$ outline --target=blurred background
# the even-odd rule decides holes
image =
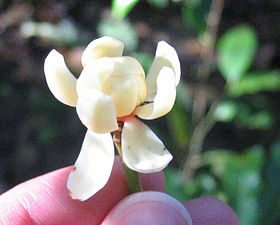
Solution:
[[[43,1],[37,0],[0,0],[0,133],[0,194],[17,184],[31,178],[74,163],[79,153],[86,129],[78,119],[75,109],[62,104],[53,97],[46,84],[43,71],[44,59],[53,47],[63,54],[70,69],[78,77],[81,71],[80,56],[86,45],[94,39],[106,35],[117,38],[125,43],[125,54],[137,57],[147,73],[152,62],[158,41],[165,40],[176,48],[181,62],[182,78],[179,86],[175,107],[167,116],[153,121],[145,121],[163,141],[174,156],[174,160],[165,171],[167,182],[167,193],[182,201],[205,195],[213,195],[228,203],[238,215],[243,225],[280,225],[280,71],[280,0],[274,0],[106,0],[72,0],[68,1],[50,0]]]

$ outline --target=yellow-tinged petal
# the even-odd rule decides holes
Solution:
[[[69,70],[66,65],[63,57],[60,53],[55,50],[52,50],[48,55],[45,60],[44,69],[46,79],[48,86],[52,93],[58,100],[67,105],[72,106],[76,106],[77,101],[76,82],[77,79],[75,77]]]
[[[173,69],[174,70],[175,82],[176,86],[177,86],[180,80],[180,78],[181,72],[179,59],[176,50],[166,42],[161,40],[158,44],[154,61],[153,62],[150,70],[148,74],[146,79],[147,85],[147,99],[148,101],[152,101],[156,94],[157,88],[157,78],[159,74],[159,73],[163,67],[169,67]]]
[[[111,59],[115,62],[115,65],[114,70],[112,75],[114,76],[127,75],[139,75],[145,78],[145,73],[143,68],[137,59],[128,56],[125,56],[121,57],[116,57]]]
[[[117,57],[122,56],[124,45],[122,42],[111,37],[104,36],[93,41],[88,45],[83,53],[81,58],[82,64],[84,67],[88,64],[94,60],[104,57]]]
[[[122,117],[128,115],[133,112],[137,104],[137,95],[138,91],[137,80],[133,77],[132,77],[128,75],[127,76],[115,77],[110,77],[104,85],[102,91],[103,89],[103,92],[111,97],[115,107],[117,117]]]
[[[145,100],[147,91],[146,88],[145,78],[145,74],[143,69],[140,63],[135,59],[131,57],[115,57],[111,58],[107,57],[103,57],[94,61],[90,64],[85,67],[77,81],[77,90],[78,96],[82,96],[87,90],[92,89],[96,89],[101,91],[108,95],[112,98],[116,111],[117,117],[122,117],[130,114],[134,110],[136,106],[140,104]]]
[[[77,90],[78,96],[84,95],[82,94],[89,89],[95,89],[102,90],[102,88],[104,84],[112,73],[115,67],[115,63],[112,59],[112,58],[105,57],[100,59],[99,59],[92,62],[84,68],[82,72],[77,81]]]
[[[134,117],[129,117],[124,123],[122,134],[122,149],[123,159],[125,163],[129,168],[138,172],[145,173],[150,173],[160,171],[166,167],[173,157],[165,147],[161,140],[152,132],[152,130],[143,123]]]
[[[98,191],[105,186],[110,176],[112,170],[114,159],[114,148],[112,138],[109,133],[103,134],[98,134],[88,130],[82,145],[82,149],[74,166],[74,170],[70,174],[68,178],[67,185],[68,190],[70,195],[73,199],[77,199],[83,201],[88,199]]]
[[[111,75],[107,82],[104,86],[102,90],[106,93],[114,98],[114,102],[117,112],[117,116],[119,117],[127,115],[131,113],[137,105],[141,104],[146,99],[147,93],[147,89],[145,79],[145,73],[140,63],[134,58],[125,56],[126,57],[117,57],[112,59],[115,63],[115,65]],[[121,110],[126,103],[129,110]]]
[[[83,96],[79,96],[76,108],[79,117],[83,124],[89,129],[94,132],[99,133],[108,133],[118,129],[118,127],[114,105],[111,97],[98,90],[92,89],[84,92]]]
[[[176,97],[176,88],[174,72],[170,67],[163,67],[159,74],[157,78],[157,92],[155,97],[152,102],[141,106],[138,106],[135,111],[135,114],[140,117],[140,118],[149,120],[158,118],[168,113],[172,108],[174,104]]]

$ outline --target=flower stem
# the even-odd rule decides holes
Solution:
[[[122,160],[123,166],[127,180],[129,188],[131,194],[136,192],[140,192],[142,190],[140,180],[137,172],[132,170],[126,166],[127,165],[123,162],[123,158]],[[122,125],[123,124],[119,124],[119,130],[115,131],[113,140],[120,156],[122,158],[121,138]]]
[[[123,165],[127,179],[129,187],[130,192],[131,194],[136,192],[140,192],[142,189],[141,190],[141,185],[139,177],[137,172],[134,171],[129,168],[123,163]]]

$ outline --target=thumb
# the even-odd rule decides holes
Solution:
[[[115,206],[106,217],[101,225],[111,225],[115,224],[122,225],[128,225],[132,224],[137,225],[149,224],[158,225],[191,225],[192,223],[191,218],[189,214],[183,205],[183,204],[174,198],[164,193],[158,192],[154,192],[150,191],[148,192],[141,192],[131,195],[124,199]]]

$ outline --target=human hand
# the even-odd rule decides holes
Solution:
[[[65,224],[70,225],[74,224],[91,225],[150,225],[191,225],[188,221],[192,220],[192,225],[240,225],[237,217],[230,207],[223,202],[213,197],[204,197],[192,200],[183,204],[166,194],[162,193],[165,189],[165,185],[163,173],[148,174],[140,175],[144,190],[150,190],[152,191],[138,193],[130,195],[120,159],[116,158],[112,174],[109,181],[106,186],[91,198],[83,202],[71,199],[68,195],[66,187],[66,181],[69,173],[73,167],[69,167],[58,170],[33,179],[23,183],[6,192],[0,196],[0,224],[9,225],[26,225],[41,224],[46,225]]]

